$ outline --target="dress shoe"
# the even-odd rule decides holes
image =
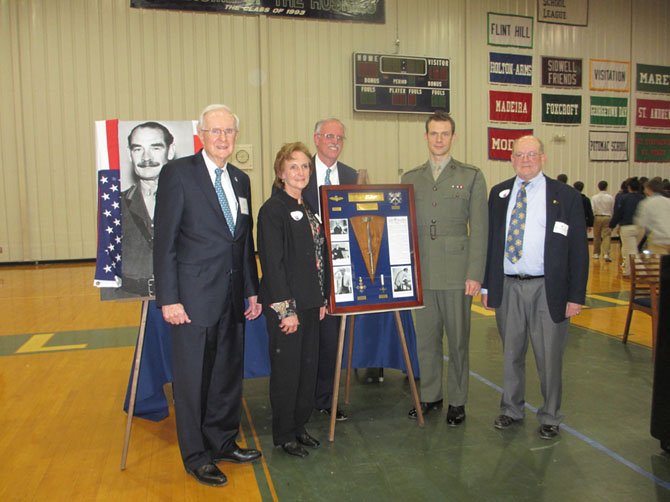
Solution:
[[[612,262],[612,260],[608,254],[605,254],[604,256],[604,260],[607,262]]]
[[[310,453],[306,450],[299,444],[295,441],[290,441],[292,442],[287,442],[281,445],[281,447],[287,454],[303,458],[307,456]]]
[[[320,442],[316,438],[312,437],[309,433],[305,432],[295,437],[300,444],[313,448],[317,448],[320,446]]]
[[[429,412],[434,410],[438,411],[443,408],[443,400],[439,400],[434,402],[420,402],[421,410],[424,416],[428,414]],[[412,408],[408,413],[408,418],[413,420],[417,419],[417,412],[416,408]]]
[[[464,406],[455,406],[449,405],[447,415],[446,421],[449,426],[457,426],[461,424],[465,419],[466,415]]]
[[[598,253],[594,253],[593,255],[593,259],[599,259],[599,255]]]
[[[542,424],[538,431],[541,438],[546,440],[550,440],[556,438],[559,434],[559,425]]]
[[[227,484],[227,479],[224,473],[221,472],[217,466],[211,463],[209,463],[201,466],[194,470],[186,469],[187,473],[191,475],[199,482],[205,485],[215,487],[223,486]]]
[[[349,418],[342,410],[338,408],[336,412],[336,421],[345,421]],[[326,415],[330,417],[331,413],[331,408],[323,408],[318,410],[321,414]]]
[[[249,449],[237,447],[235,449],[226,451],[220,453],[214,458],[214,462],[217,463],[223,461],[238,463],[247,463],[252,462],[258,459],[262,456],[261,452],[255,449]]]
[[[521,421],[521,419],[515,419],[507,415],[501,414],[494,421],[494,427],[501,430],[509,428],[512,425],[516,423]]]

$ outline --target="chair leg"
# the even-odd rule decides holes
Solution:
[[[625,328],[622,340],[622,343],[626,344],[629,332],[632,317],[633,309],[629,307],[626,320]]]

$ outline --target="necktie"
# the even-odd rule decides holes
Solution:
[[[327,168],[326,174],[324,182],[325,185],[332,185],[330,177],[331,173],[331,168]]]
[[[441,172],[441,165],[438,165],[433,167],[433,177],[436,182]]]
[[[523,240],[525,228],[527,201],[527,197],[526,188],[529,183],[528,181],[523,181],[516,197],[515,205],[512,211],[506,241],[506,246],[505,257],[513,263],[516,263],[522,257],[523,251]]]
[[[235,224],[231,210],[225,193],[222,186],[221,177],[224,170],[218,167],[215,171],[216,175],[215,182],[215,190],[221,207],[225,218],[232,234],[234,234],[235,230]]]

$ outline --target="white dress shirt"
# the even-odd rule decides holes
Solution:
[[[237,223],[238,204],[227,167],[227,162],[223,168],[223,172],[221,176],[221,181],[223,189],[235,223]],[[204,149],[203,148],[202,154],[213,185],[214,186],[216,178],[216,171],[219,167],[209,158]]]

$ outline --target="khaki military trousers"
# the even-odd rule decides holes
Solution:
[[[464,290],[424,290],[424,308],[415,311],[417,348],[420,372],[421,401],[432,402],[443,399],[443,367],[444,363],[443,336],[446,329],[449,359],[448,363],[447,394],[448,403],[453,406],[460,406],[466,403],[468,391],[469,373],[469,346],[471,309],[472,297],[464,295]]]

